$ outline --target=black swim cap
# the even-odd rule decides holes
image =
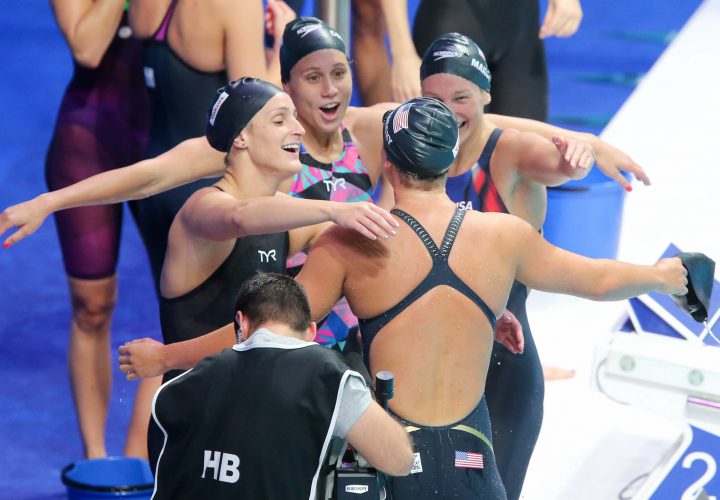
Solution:
[[[485,91],[490,92],[491,75],[483,52],[473,40],[466,36],[458,33],[448,33],[440,36],[432,43],[423,55],[420,73],[421,81],[434,74],[445,73],[459,76],[477,85]]]
[[[245,77],[238,80],[232,81],[217,91],[218,95],[214,101],[208,113],[208,120],[205,134],[208,141],[213,148],[222,152],[230,151],[232,142],[247,125],[259,110],[273,97],[283,91],[276,86],[256,78]]]
[[[394,110],[387,112],[384,117],[384,148],[389,161],[402,170],[416,175],[421,178],[435,177],[448,171],[457,154],[459,147],[459,134],[457,122],[453,113],[440,101],[433,98],[422,97],[410,100]]]
[[[284,31],[280,51],[281,78],[283,83],[289,82],[291,69],[305,56],[319,50],[334,49],[346,54],[345,43],[340,35],[328,25],[316,17],[300,17],[291,23],[287,24]]]

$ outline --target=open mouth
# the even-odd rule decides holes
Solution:
[[[300,144],[296,143],[292,143],[292,144],[281,145],[282,149],[293,154],[298,154],[300,150]]]
[[[334,116],[337,112],[339,108],[340,104],[338,103],[332,103],[319,107],[320,111],[326,116],[330,118]]]

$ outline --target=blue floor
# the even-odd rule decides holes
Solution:
[[[67,379],[65,360],[69,318],[68,295],[53,223],[49,220],[34,236],[9,249],[0,249],[0,274],[5,280],[4,292],[0,292],[0,344],[2,348],[0,359],[0,410],[3,416],[0,428],[0,498],[23,499],[62,498],[65,491],[58,478],[62,467],[82,455]],[[580,31],[573,39],[547,41],[551,80],[551,119],[559,124],[598,133],[632,91],[635,82],[646,72],[699,4],[699,0],[669,2],[593,0],[584,2],[585,19]],[[18,202],[44,191],[43,160],[60,98],[70,76],[71,60],[45,0],[6,0],[0,20],[0,67],[3,73],[0,94],[0,208]],[[119,270],[120,294],[113,329],[113,348],[133,337],[160,336],[148,265],[130,216],[126,217]],[[120,454],[136,385],[116,375],[108,425],[108,452]]]

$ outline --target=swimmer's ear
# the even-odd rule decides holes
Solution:
[[[317,331],[317,325],[315,322],[311,322],[308,328],[305,333],[305,340],[309,342],[313,341],[315,339]]]
[[[246,149],[247,147],[247,142],[243,136],[242,132],[241,134],[236,137],[233,141],[233,146],[239,149]]]
[[[486,105],[490,104],[491,100],[492,100],[491,95],[489,92],[482,90],[481,89],[482,100],[482,104],[486,106]]]

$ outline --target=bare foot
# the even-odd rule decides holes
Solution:
[[[543,365],[542,368],[545,382],[546,381],[563,380],[573,378],[575,375],[575,370],[570,370],[562,368],[551,366],[547,366]]]

